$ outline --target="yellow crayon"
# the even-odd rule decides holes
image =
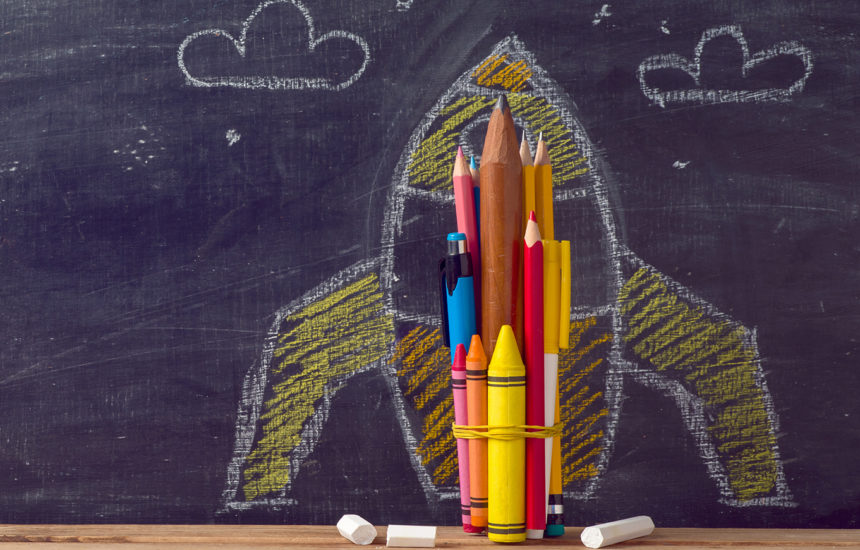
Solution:
[[[520,436],[509,439],[490,438],[488,444],[488,483],[489,487],[488,538],[493,541],[510,543],[526,541],[525,510],[525,439]],[[502,325],[488,369],[488,424],[491,428],[495,426],[522,426],[525,422],[525,369],[511,325]]]

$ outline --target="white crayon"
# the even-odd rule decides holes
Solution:
[[[346,514],[337,522],[337,528],[340,534],[352,542],[359,545],[366,545],[371,543],[377,535],[377,531],[374,526],[358,515],[350,514]]]
[[[590,548],[600,548],[650,534],[654,531],[654,524],[651,518],[647,516],[637,516],[612,522],[597,525],[585,528],[581,534],[581,540],[584,545]]]

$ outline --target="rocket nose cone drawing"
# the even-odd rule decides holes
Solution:
[[[440,238],[455,227],[451,167],[459,149],[479,163],[488,121],[499,103],[512,114],[517,133],[535,146],[541,133],[552,157],[555,193],[557,238],[574,241],[573,275],[574,308],[578,313],[571,330],[577,348],[560,356],[563,400],[577,399],[566,418],[566,447],[573,449],[565,473],[565,484],[569,491],[585,494],[594,485],[609,451],[610,424],[617,407],[611,404],[620,394],[620,383],[606,389],[607,366],[612,343],[609,307],[616,293],[617,267],[613,262],[614,223],[606,203],[603,182],[594,177],[588,156],[592,151],[567,95],[551,80],[519,40],[512,36],[497,44],[485,58],[462,74],[446,91],[414,131],[397,165],[386,219],[392,222],[384,230],[382,249],[391,249],[390,279],[385,279],[389,269],[383,269],[383,280],[390,286],[399,337],[395,359],[398,383],[403,390],[405,406],[422,421],[408,427],[421,464],[439,495],[452,498],[456,490],[455,443],[448,427],[453,421],[453,411],[443,377],[448,351],[442,350],[434,282],[420,264],[440,254]]]

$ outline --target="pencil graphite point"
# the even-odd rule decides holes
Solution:
[[[498,100],[495,106],[495,109],[498,109],[503,111],[508,110],[509,110],[509,107],[506,96],[507,95],[504,94],[500,95]]]

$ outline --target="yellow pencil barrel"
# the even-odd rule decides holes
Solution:
[[[536,213],[541,234],[544,238],[550,240],[554,239],[553,185],[552,182],[552,165],[544,164],[534,166],[534,197],[536,208]]]

